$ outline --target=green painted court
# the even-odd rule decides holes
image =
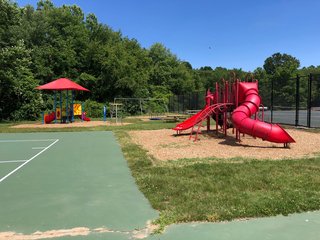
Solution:
[[[5,239],[16,239],[8,235],[1,235],[3,233],[15,232],[20,239],[41,239],[32,237],[37,237],[36,232],[49,233],[42,238],[69,239],[108,239],[117,240],[136,239],[163,240],[224,239],[228,240],[261,239],[271,240],[284,239],[297,239],[315,240],[320,238],[320,212],[297,214],[286,217],[282,216],[244,221],[236,221],[225,223],[193,223],[173,225],[168,227],[165,232],[159,235],[148,235],[148,222],[158,217],[158,212],[152,209],[149,203],[138,189],[131,174],[120,148],[112,132],[71,132],[69,133],[42,133],[0,134],[0,240]]]
[[[66,229],[85,227],[90,229],[90,234],[95,238],[95,229],[100,228],[107,229],[113,232],[103,234],[103,239],[109,236],[114,240],[116,235],[127,237],[134,230],[145,229],[148,220],[156,219],[158,214],[149,204],[137,187],[132,176],[119,146],[111,132],[78,132],[76,133],[48,133],[0,134],[0,232],[14,232],[28,235],[37,231],[42,231]]]

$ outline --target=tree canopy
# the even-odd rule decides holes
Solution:
[[[40,115],[40,111],[51,107],[43,103],[51,97],[45,93],[41,93],[34,89],[37,85],[47,83],[60,77],[67,77],[90,89],[91,93],[78,93],[77,99],[103,103],[112,101],[114,97],[128,97],[163,98],[166,102],[170,95],[184,94],[195,91],[203,91],[208,88],[214,87],[214,82],[230,78],[230,70],[236,72],[237,76],[243,78],[247,73],[241,69],[227,69],[221,66],[213,69],[208,65],[195,70],[189,62],[181,60],[161,43],[155,43],[148,48],[142,47],[137,39],[130,39],[118,31],[112,30],[108,25],[100,23],[94,14],[85,15],[81,9],[76,5],[56,7],[50,0],[40,0],[35,8],[29,5],[23,8],[8,0],[0,0],[0,120],[9,119],[35,119]],[[277,53],[266,59],[263,68],[256,68],[255,73],[267,84],[272,78],[280,87],[290,84],[286,79],[299,71],[306,72],[320,68],[313,66],[299,70],[299,60],[287,54]],[[283,97],[290,98],[290,86]]]

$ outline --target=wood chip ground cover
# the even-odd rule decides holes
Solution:
[[[162,129],[160,130],[130,131],[129,133],[133,141],[137,144],[142,146],[151,155],[158,160],[164,161],[169,160],[173,160],[185,158],[204,158],[211,157],[227,159],[228,158],[236,158],[238,157],[256,159],[270,159],[274,160],[281,159],[292,159],[312,157],[319,153],[320,134],[293,129],[288,129],[287,132],[295,139],[296,143],[290,144],[290,148],[284,148],[282,144],[271,143],[257,138],[257,139],[247,135],[241,138],[241,143],[237,143],[235,140],[235,135],[232,134],[232,130],[229,130],[226,139],[221,133],[217,137],[215,133],[206,134],[204,133],[199,136],[200,141],[194,142],[189,139],[189,134],[175,136],[175,131],[168,129]]]

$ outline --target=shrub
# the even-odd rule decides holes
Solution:
[[[102,118],[103,116],[103,108],[105,105],[106,104],[95,102],[97,101],[90,100],[86,100],[84,103],[84,110],[82,111],[85,111],[87,116],[89,117],[96,118]],[[109,109],[108,107],[107,109]]]

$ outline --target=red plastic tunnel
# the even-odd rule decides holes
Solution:
[[[244,82],[239,84],[239,102],[241,105],[235,109],[232,115],[232,121],[236,128],[240,130],[240,132],[250,135],[254,137],[262,138],[264,140],[277,143],[288,143],[295,142],[294,140],[283,128],[276,124],[272,124],[249,118],[258,111],[260,104],[261,100],[258,94],[258,86],[257,82]]]

